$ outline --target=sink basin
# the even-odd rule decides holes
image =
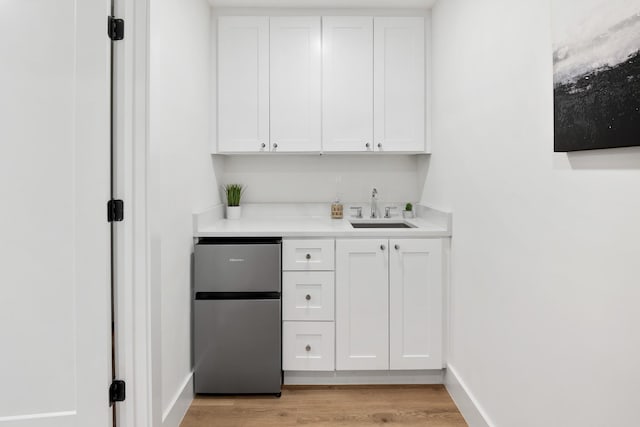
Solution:
[[[353,228],[372,228],[376,229],[395,228],[414,228],[416,227],[405,222],[350,222]]]

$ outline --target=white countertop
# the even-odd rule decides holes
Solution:
[[[349,221],[356,218],[332,219],[328,216],[301,215],[291,216],[278,215],[277,211],[264,212],[264,216],[255,215],[256,209],[245,217],[235,220],[221,219],[222,208],[218,207],[203,213],[194,215],[194,237],[352,237],[451,237],[451,225],[450,214],[440,212],[424,207],[418,210],[419,217],[412,219],[404,219],[400,216],[395,216],[390,220],[372,220],[376,222],[380,221],[407,222],[416,228],[353,228]],[[363,217],[359,222],[367,219]]]

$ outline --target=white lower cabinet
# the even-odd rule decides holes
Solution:
[[[335,367],[334,360],[335,355],[334,336],[334,322],[308,322],[286,321],[283,324],[283,370],[288,371],[333,371]]]
[[[334,249],[335,241],[331,239],[284,239],[283,244],[282,304],[283,308],[282,362],[283,371],[335,371],[335,331],[334,312],[335,294]]]
[[[389,370],[388,321],[388,272],[387,239],[345,239],[336,241],[336,370]]]
[[[442,369],[442,239],[391,239],[389,243],[389,319],[389,347],[390,369],[395,370]]]
[[[440,239],[345,239],[336,241],[336,370],[397,370],[442,369],[442,244]]]
[[[403,239],[368,238],[364,239],[339,239],[335,241],[335,271],[300,271],[307,268],[333,268],[334,240],[285,240],[283,255],[287,267],[283,273],[283,371],[318,371],[419,370],[442,369],[443,323],[443,246],[442,239],[434,238]],[[311,260],[320,260],[315,266],[307,261],[306,253],[312,253]]]

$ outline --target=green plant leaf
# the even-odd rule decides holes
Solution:
[[[245,189],[245,187],[241,184],[228,184],[223,187],[225,191],[227,200],[227,206],[239,206],[240,204],[241,197]]]

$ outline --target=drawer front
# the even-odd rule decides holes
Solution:
[[[333,371],[335,367],[334,322],[297,322],[285,321],[283,324],[283,370],[288,371]]]
[[[284,240],[282,248],[283,256],[283,270],[334,270],[334,239],[319,240]]]
[[[301,321],[305,320],[320,321],[334,321],[334,272],[323,272],[313,271],[311,272],[283,272],[283,289],[282,293],[283,305],[283,320]]]

